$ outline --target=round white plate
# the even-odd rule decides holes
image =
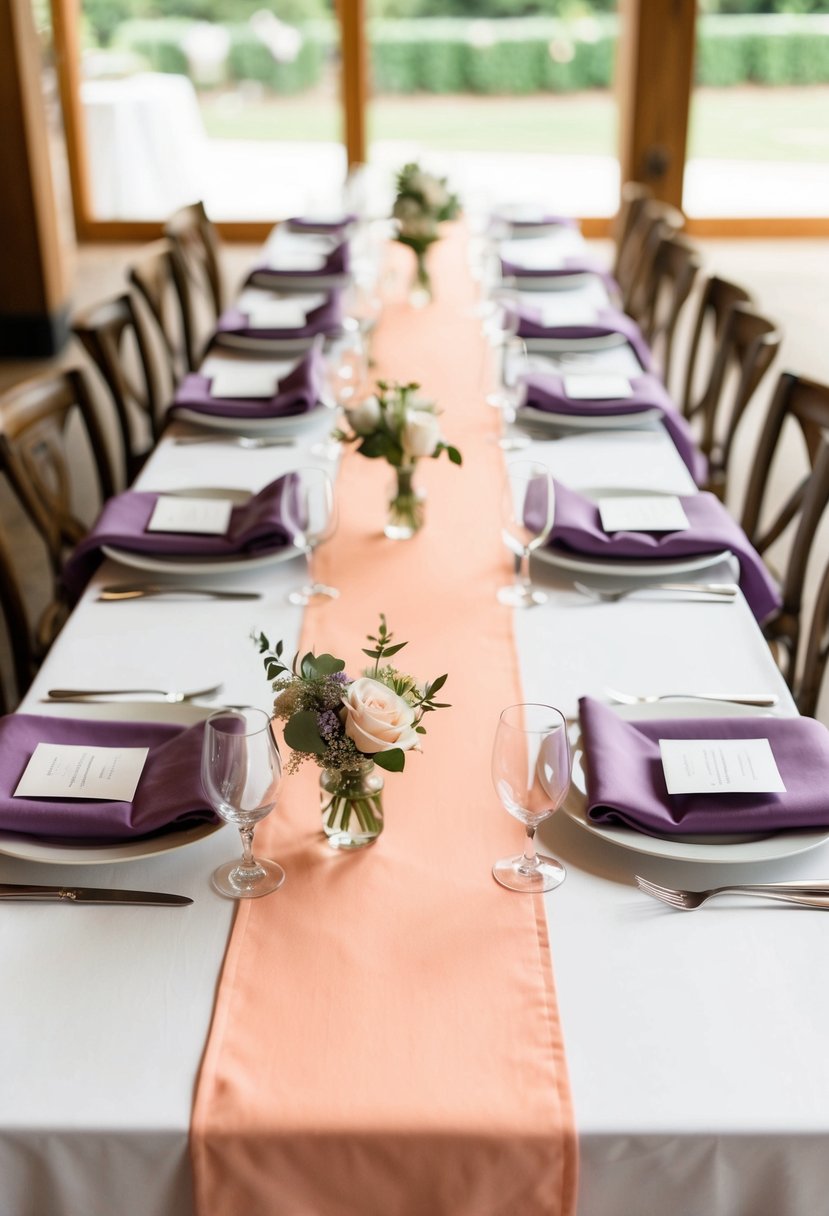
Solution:
[[[629,578],[662,578],[669,576],[690,573],[711,567],[731,557],[730,551],[726,550],[715,553],[675,559],[655,559],[648,561],[633,561],[622,559],[603,559],[562,552],[548,547],[542,547],[533,551],[533,557],[552,566],[582,574],[595,574],[623,580]]]
[[[176,409],[175,419],[190,423],[201,428],[232,432],[245,435],[272,434],[286,435],[299,434],[318,424],[326,409],[320,401],[313,409],[304,413],[270,418],[241,418],[237,416],[213,415],[182,407]]]
[[[571,819],[593,835],[618,846],[641,854],[689,862],[725,864],[759,862],[783,858],[814,848],[829,839],[829,829],[801,830],[764,835],[716,836],[684,838],[651,836],[626,828],[593,823],[586,817],[584,754],[579,727],[577,723],[574,730],[572,780],[571,787],[562,809]],[[673,701],[631,706],[613,706],[614,710],[626,720],[651,720],[683,717],[774,716],[770,711],[747,706],[677,698]]]
[[[162,557],[128,551],[108,546],[101,546],[104,556],[122,565],[151,573],[174,574],[182,576],[191,575],[211,575],[256,570],[289,560],[300,555],[301,551],[293,546],[288,546],[267,554],[258,554],[253,556],[209,559],[178,556]]]
[[[0,854],[22,860],[65,865],[103,865],[142,859],[188,846],[212,835],[226,825],[222,823],[212,824],[203,824],[178,832],[172,832],[162,836],[108,845],[90,845],[50,842],[0,833]]]
[[[653,429],[653,424],[658,423],[661,417],[661,411],[656,408],[621,414],[602,414],[598,412],[592,412],[581,414],[563,414],[524,406],[517,411],[517,422],[541,429],[547,426],[557,431],[561,429],[576,430],[600,429],[605,431],[623,429]],[[591,403],[590,409],[600,410],[599,403]]]

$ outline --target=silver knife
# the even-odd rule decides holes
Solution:
[[[121,584],[102,586],[98,601],[111,602],[149,597],[178,596],[191,596],[227,600],[253,600],[262,598],[262,592],[191,587],[184,585],[154,585]]]
[[[192,904],[192,898],[179,895],[155,892],[71,886],[54,886],[0,883],[0,901],[55,902],[86,904],[122,904],[156,906],[183,906]]]

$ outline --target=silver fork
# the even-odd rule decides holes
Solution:
[[[769,708],[777,705],[779,698],[775,693],[732,693],[683,692],[668,694],[634,695],[622,692],[605,686],[603,691],[611,700],[623,705],[651,704],[671,700],[697,700],[721,702]]]
[[[612,603],[642,591],[663,591],[712,597],[715,602],[731,602],[736,596],[738,589],[737,585],[732,583],[665,583],[639,584],[619,589],[600,589],[575,581],[574,588],[589,598]]]
[[[829,910],[829,882],[819,882],[730,885],[699,891],[694,891],[664,887],[636,875],[634,880],[641,891],[677,910],[694,910],[712,897],[724,894],[747,894],[786,903],[825,909]]]
[[[220,683],[207,688],[185,692],[176,690],[141,688],[77,689],[49,689],[46,695],[49,700],[68,701],[111,696],[134,695],[148,695],[157,696],[170,703],[186,702],[216,696],[224,686]]]

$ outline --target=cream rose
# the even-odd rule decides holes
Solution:
[[[427,457],[432,455],[441,440],[440,426],[437,416],[431,411],[419,409],[409,409],[407,413],[401,437],[401,443],[405,455],[411,458]]]
[[[403,699],[381,682],[369,677],[363,677],[354,681],[343,692],[344,731],[360,751],[369,754],[399,748],[405,751],[419,748],[419,735],[414,731],[415,710]]]
[[[368,435],[375,431],[379,423],[381,414],[379,402],[376,397],[369,397],[354,408],[345,411],[347,419],[353,430],[359,436]]]

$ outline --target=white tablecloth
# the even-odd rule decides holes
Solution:
[[[821,963],[829,920],[817,912],[767,905],[713,905],[695,914],[672,913],[635,890],[632,873],[697,886],[735,878],[829,877],[829,847],[765,865],[709,867],[643,857],[607,844],[559,813],[542,832],[543,844],[564,859],[569,877],[545,902],[581,1148],[581,1216],[810,1216],[825,1209],[825,1139],[829,1126],[829,1053],[825,1051],[829,983]],[[187,1141],[190,1106],[233,909],[208,886],[211,869],[237,849],[236,833],[227,828],[201,843],[153,860],[59,873],[62,880],[179,891],[195,898],[191,909],[109,909],[6,905],[0,918],[0,955],[6,985],[0,1012],[0,1214],[7,1216],[187,1216],[191,1206]],[[650,602],[645,597],[605,607],[576,594],[568,577],[538,566],[551,594],[547,606],[515,615],[525,696],[554,702],[573,715],[579,694],[602,695],[605,683],[633,691],[670,692],[695,688],[773,690],[792,713],[785,688],[742,598],[732,605]],[[40,701],[47,687],[118,682],[193,688],[223,679],[225,699],[269,705],[269,692],[249,630],[262,624],[290,648],[302,620],[284,597],[304,572],[293,560],[232,581],[264,592],[259,603],[194,602],[189,609],[161,600],[116,604],[94,603],[95,585],[130,573],[105,566],[71,619],[25,702],[27,711],[60,712]],[[569,438],[536,446],[563,479],[584,485],[606,481],[604,469],[624,470],[629,484],[688,492],[687,473],[662,431]],[[223,484],[258,487],[307,456],[307,452],[164,444],[141,477],[144,487]],[[0,881],[57,881],[55,867],[0,858]]]

